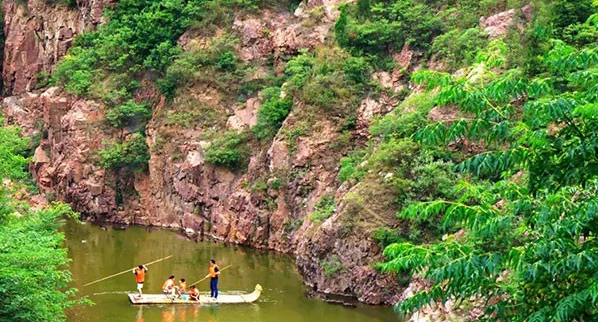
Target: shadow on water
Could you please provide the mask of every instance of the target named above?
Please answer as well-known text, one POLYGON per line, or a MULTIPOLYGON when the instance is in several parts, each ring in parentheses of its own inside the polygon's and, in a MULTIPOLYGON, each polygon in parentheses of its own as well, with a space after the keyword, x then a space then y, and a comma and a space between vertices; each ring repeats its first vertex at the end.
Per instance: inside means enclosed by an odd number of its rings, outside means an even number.
MULTIPOLYGON (((86 296, 94 302, 94 306, 78 306, 67 311, 69 322, 97 322, 101 321, 116 322, 142 321, 147 322, 169 322, 173 321, 188 322, 268 322, 281 321, 292 322, 323 321, 330 322, 353 321, 373 322, 382 321, 400 321, 397 315, 388 307, 376 307, 360 305, 353 309, 305 297, 306 292, 292 258, 287 255, 207 241, 191 241, 172 231, 142 227, 130 227, 126 229, 101 228, 88 223, 84 224, 69 222, 64 229, 67 237, 66 246, 72 261, 70 266, 74 279, 72 286, 78 288, 80 296, 86 296), (135 281, 132 273, 126 273, 104 281, 84 287, 85 283, 173 254, 172 258, 149 266, 143 290, 145 294, 160 293, 162 282, 173 273, 177 280, 184 277, 189 282, 198 280, 207 274, 208 261, 213 257, 223 267, 230 264, 230 268, 222 272, 219 285, 220 291, 230 293, 251 292, 258 283, 264 286, 264 292, 255 304, 215 305, 210 306, 188 305, 153 305, 135 306, 129 303, 126 293, 135 292, 135 281)), ((197 285, 201 292, 209 291, 209 283, 205 281, 197 285)))

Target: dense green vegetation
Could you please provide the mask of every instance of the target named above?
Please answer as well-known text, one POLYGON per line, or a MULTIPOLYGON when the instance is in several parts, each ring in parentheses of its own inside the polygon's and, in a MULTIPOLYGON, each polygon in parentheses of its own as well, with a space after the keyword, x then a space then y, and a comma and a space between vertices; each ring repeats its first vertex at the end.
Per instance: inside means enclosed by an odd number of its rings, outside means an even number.
MULTIPOLYGON (((453 171, 460 177, 460 184, 445 186, 445 193, 422 199, 418 195, 397 214, 401 220, 429 225, 438 229, 436 240, 404 238, 390 232, 377 234, 386 243, 396 240, 383 251, 389 262, 380 265, 384 271, 415 273, 422 275, 433 283, 432 287, 398 304, 399 311, 410 312, 429 303, 453 298, 464 300, 481 295, 486 299, 487 320, 522 321, 593 321, 597 318, 598 280, 596 273, 596 197, 598 178, 596 99, 598 52, 591 40, 598 27, 591 2, 557 0, 537 4, 536 10, 550 15, 538 17, 523 34, 523 40, 535 44, 524 52, 512 49, 514 44, 496 41, 478 49, 471 66, 459 76, 437 71, 421 70, 412 75, 412 81, 432 92, 434 105, 458 111, 454 119, 437 123, 414 118, 411 122, 420 122, 412 138, 424 151, 438 151, 438 147, 474 144, 479 148, 462 153, 453 148, 436 154, 431 161, 443 155, 456 164, 453 171), (584 32, 561 33, 575 28, 584 32)), ((372 132, 390 143, 401 130, 386 118, 372 127, 372 132)), ((342 178, 353 178, 348 169, 361 163, 344 160, 342 178)), ((377 149, 389 151, 390 147, 382 143, 377 149)))
POLYGON ((99 151, 99 154, 101 158, 100 163, 103 167, 112 169, 117 171, 124 168, 127 168, 131 170, 137 170, 142 169, 146 166, 150 156, 147 150, 147 146, 145 142, 145 137, 135 132, 125 143, 117 143, 109 144, 106 148, 99 151))
POLYGON ((238 168, 242 166, 246 166, 249 160, 249 149, 246 143, 246 137, 239 135, 235 132, 225 132, 222 136, 217 138, 206 150, 205 157, 206 161, 215 165, 227 167, 233 169, 238 168))
POLYGON ((65 321, 64 309, 76 303, 72 296, 76 290, 67 288, 71 278, 70 272, 65 268, 68 262, 66 250, 62 248, 64 237, 58 230, 61 224, 61 218, 70 217, 74 215, 68 206, 58 204, 39 211, 30 210, 26 203, 13 199, 13 195, 28 188, 20 182, 28 176, 25 170, 27 160, 24 156, 28 147, 27 141, 21 137, 18 128, 4 125, 4 120, 0 118, 0 287, 0 320, 19 322, 50 321, 65 321), (12 182, 8 186, 5 180, 12 182))
POLYGON ((258 123, 251 129, 258 139, 263 139, 273 137, 281 126, 291 110, 293 103, 290 97, 281 98, 281 92, 280 88, 274 87, 264 88, 262 93, 263 103, 258 112, 258 123))
POLYGON ((354 55, 362 56, 382 69, 392 69, 394 65, 391 55, 401 50, 404 45, 421 53, 424 58, 431 56, 453 69, 472 63, 478 49, 487 42, 487 36, 478 25, 480 17, 495 13, 508 8, 520 8, 530 1, 513 0, 505 1, 454 0, 450 1, 428 0, 396 0, 392 1, 372 0, 360 0, 352 5, 347 5, 342 8, 340 17, 335 27, 336 38, 340 45, 346 48, 354 55))

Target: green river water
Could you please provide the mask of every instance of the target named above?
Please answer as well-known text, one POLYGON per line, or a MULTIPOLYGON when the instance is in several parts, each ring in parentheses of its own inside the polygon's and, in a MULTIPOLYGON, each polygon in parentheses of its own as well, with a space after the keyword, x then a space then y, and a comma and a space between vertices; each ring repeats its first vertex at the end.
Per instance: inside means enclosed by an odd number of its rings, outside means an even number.
MULTIPOLYGON (((130 227, 126 230, 106 229, 87 223, 69 222, 64 229, 74 279, 73 286, 79 289, 79 296, 87 296, 96 304, 92 306, 79 306, 67 311, 69 322, 89 321, 122 322, 270 322, 279 321, 292 322, 315 321, 335 322, 348 321, 370 322, 379 321, 399 321, 398 316, 388 307, 378 307, 359 305, 355 308, 331 304, 305 296, 305 288, 290 256, 275 253, 205 241, 199 242, 191 241, 172 231, 139 227, 130 227), (189 284, 207 275, 208 259, 215 258, 222 268, 231 263, 230 268, 222 272, 219 284, 220 291, 252 291, 258 282, 265 289, 259 300, 253 304, 217 305, 208 306, 166 305, 136 306, 130 304, 126 294, 135 291, 135 282, 133 273, 127 273, 87 287, 83 284, 171 254, 173 258, 149 266, 144 289, 144 293, 159 293, 163 281, 171 274, 176 275, 176 279, 185 278, 189 284)), ((209 281, 200 283, 200 291, 209 291, 209 281)))

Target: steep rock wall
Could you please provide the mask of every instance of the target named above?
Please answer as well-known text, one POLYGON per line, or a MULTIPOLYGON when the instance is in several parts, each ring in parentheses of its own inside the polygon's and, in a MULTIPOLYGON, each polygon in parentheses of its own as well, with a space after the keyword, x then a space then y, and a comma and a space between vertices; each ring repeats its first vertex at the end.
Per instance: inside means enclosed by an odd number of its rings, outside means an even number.
POLYGON ((30 0, 25 3, 8 0, 1 2, 4 16, 4 25, 5 45, 2 77, 3 77, 5 95, 17 95, 35 89, 40 73, 50 74, 58 60, 63 56, 72 45, 75 35, 85 30, 92 29, 103 20, 102 12, 105 5, 111 3, 111 0, 77 0, 77 8, 70 8, 61 4, 48 5, 46 0, 30 0))
MULTIPOLYGON (((242 106, 225 99, 218 89, 204 85, 191 86, 169 107, 150 85, 140 93, 155 103, 153 116, 146 129, 150 158, 148 171, 135 174, 130 185, 134 191, 122 197, 124 202, 118 205, 114 179, 120 174, 104 170, 94 160, 103 141, 118 135, 104 125, 104 105, 63 94, 57 87, 33 92, 38 72, 51 70, 70 45, 75 34, 101 23, 101 7, 110 1, 78 1, 78 8, 44 5, 44 0, 31 0, 27 6, 5 2, 5 30, 7 37, 3 76, 8 97, 4 99, 3 108, 10 122, 24 126, 26 134, 41 137, 31 169, 42 191, 54 198, 68 202, 79 212, 96 220, 180 228, 191 234, 201 233, 229 242, 291 253, 297 257, 297 265, 306 282, 316 293, 354 297, 371 304, 392 304, 402 289, 392 277, 382 275, 372 268, 372 262, 382 260, 381 250, 372 236, 376 227, 396 225, 393 213, 379 213, 364 206, 383 196, 373 195, 357 203, 353 197, 361 187, 349 189, 337 182, 339 160, 351 147, 338 145, 340 126, 323 118, 314 122, 309 133, 291 144, 284 135, 295 127, 302 116, 291 113, 271 143, 251 147, 251 158, 246 171, 234 172, 207 164, 203 158, 207 144, 202 126, 182 127, 165 122, 165 115, 178 105, 210 105, 218 116, 217 127, 235 130, 255 125, 255 115, 261 103, 259 95, 252 97, 242 106), (309 220, 308 216, 323 196, 334 196, 338 206, 333 215, 322 223, 309 220), (255 182, 270 182, 279 180, 279 188, 254 189, 255 182)), ((269 11, 236 19, 234 25, 241 39, 240 58, 249 63, 260 61, 263 57, 293 54, 304 48, 313 48, 324 43, 330 34, 340 1, 310 1, 301 5, 294 14, 269 11), (325 14, 312 29, 306 22, 314 8, 321 8, 325 14)), ((383 96, 365 99, 359 111, 358 125, 351 138, 354 145, 365 142, 370 118, 390 111, 396 103, 390 97, 383 96)), ((399 71, 380 78, 393 80, 381 85, 397 92, 400 88, 399 71)), ((189 43, 205 43, 201 36, 186 32, 180 41, 184 48, 189 43)))

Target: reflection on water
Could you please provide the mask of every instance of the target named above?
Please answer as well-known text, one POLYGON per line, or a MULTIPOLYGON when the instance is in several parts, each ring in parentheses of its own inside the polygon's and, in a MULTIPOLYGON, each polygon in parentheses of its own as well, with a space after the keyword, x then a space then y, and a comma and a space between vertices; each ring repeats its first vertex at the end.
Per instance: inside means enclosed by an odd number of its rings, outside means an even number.
MULTIPOLYGON (((305 322, 318 321, 335 322, 348 321, 373 322, 400 321, 389 307, 358 306, 354 309, 329 304, 305 297, 305 291, 292 259, 284 255, 241 247, 204 242, 192 242, 171 231, 132 227, 126 230, 101 229, 97 226, 69 223, 65 228, 69 256, 73 259, 70 266, 74 279, 72 286, 80 290, 79 295, 89 297, 96 305, 70 309, 67 313, 69 322, 183 322, 277 322, 283 320, 287 322, 305 322), (206 275, 209 259, 215 258, 221 267, 232 264, 230 268, 222 272, 219 284, 220 290, 226 293, 251 292, 259 282, 265 289, 255 304, 238 304, 202 306, 198 305, 152 305, 138 306, 130 304, 126 293, 136 293, 134 274, 125 274, 85 287, 85 283, 173 254, 172 258, 149 266, 143 290, 144 294, 161 293, 161 285, 173 273, 177 279, 185 278, 189 281, 197 281, 206 275)), ((209 291, 209 280, 196 285, 202 293, 209 291)))
POLYGON ((143 306, 139 306, 136 318, 136 320, 134 321, 139 322, 144 322, 143 315, 143 306))
MULTIPOLYGON (((218 313, 219 307, 214 305, 209 306, 191 305, 171 305, 173 306, 162 307, 160 312, 161 316, 161 322, 187 322, 198 321, 198 318, 201 314, 203 318, 202 321, 213 322, 218 322, 218 313)), ((147 311, 148 306, 140 305, 137 308, 137 314, 134 322, 145 322, 144 317, 144 307, 147 311)), ((251 304, 253 308, 257 308, 257 306, 251 304)))
MULTIPOLYGON (((189 317, 189 321, 197 321, 200 313, 205 316, 205 320, 209 322, 216 322, 218 321, 216 316, 218 308, 213 306, 209 307, 193 306, 186 306, 181 305, 177 306, 173 306, 162 308, 161 314, 162 322, 188 322, 187 317, 189 317)), ((143 306, 139 306, 136 322, 144 322, 143 315, 143 306)))

